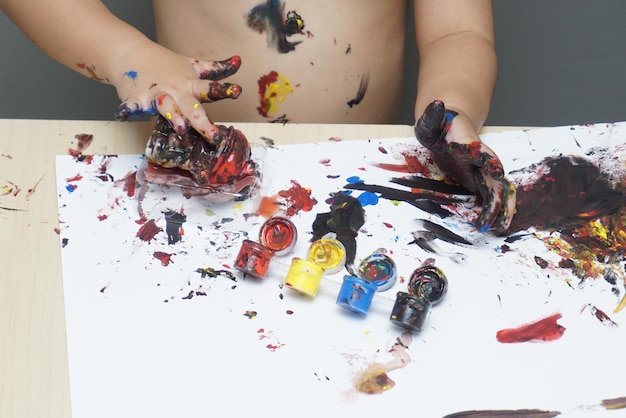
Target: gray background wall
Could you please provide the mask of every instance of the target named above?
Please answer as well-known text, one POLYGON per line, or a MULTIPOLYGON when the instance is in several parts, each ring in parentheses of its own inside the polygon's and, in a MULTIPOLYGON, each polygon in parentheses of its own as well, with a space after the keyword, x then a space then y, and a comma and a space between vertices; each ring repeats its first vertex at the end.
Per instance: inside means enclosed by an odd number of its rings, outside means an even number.
MULTIPOLYGON (((499 57, 499 77, 491 114, 487 122, 491 125, 548 126, 600 122, 626 121, 626 0, 494 0, 497 48, 499 57)), ((118 102, 114 89, 85 78, 58 64, 39 51, 4 15, 0 13, 0 118, 35 118, 112 120, 112 113, 118 102)), ((104 2, 116 14, 154 38, 151 4, 148 0, 109 0, 104 2)), ((407 76, 402 109, 398 122, 412 124, 415 84, 411 76, 407 76)), ((414 73, 418 66, 413 34, 409 32, 406 74, 414 73)))

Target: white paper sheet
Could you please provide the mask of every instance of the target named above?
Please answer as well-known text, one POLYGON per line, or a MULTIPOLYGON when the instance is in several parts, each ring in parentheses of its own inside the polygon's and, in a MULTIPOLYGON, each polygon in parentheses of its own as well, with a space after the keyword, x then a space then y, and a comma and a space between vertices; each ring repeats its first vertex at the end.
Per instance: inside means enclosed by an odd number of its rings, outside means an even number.
MULTIPOLYGON (((374 305, 366 317, 353 314, 334 304, 344 271, 324 277, 318 297, 306 298, 281 285, 292 257, 306 257, 315 215, 329 211, 328 198, 350 180, 395 187, 388 179, 404 174, 377 167, 373 163, 402 164, 407 151, 427 156, 412 137, 283 146, 266 148, 263 195, 270 196, 298 184, 310 190, 317 203, 310 212, 299 211, 293 218, 300 236, 292 254, 273 258, 267 279, 245 277, 231 267, 244 237, 256 240, 263 216, 253 216, 255 200, 211 205, 181 196, 176 189, 152 188, 142 203, 146 216, 165 231, 164 211, 172 210, 186 214, 181 241, 170 245, 163 230, 147 243, 136 236, 141 224, 136 197, 127 196, 122 178, 136 171, 143 158, 137 155, 95 156, 90 164, 68 155, 56 157, 72 408, 73 417, 205 417, 223 413, 229 416, 318 416, 322 414, 443 416, 470 410, 531 410, 558 411, 564 416, 615 416, 600 402, 626 396, 623 350, 626 345, 625 312, 612 313, 624 295, 623 260, 615 286, 601 279, 586 280, 582 286, 569 270, 558 267, 559 256, 546 246, 541 232, 510 244, 512 251, 503 251, 504 238, 475 231, 470 223, 472 202, 456 216, 441 219, 406 203, 382 199, 365 207, 366 221, 357 236, 357 261, 379 248, 385 248, 397 264, 400 277, 393 288, 376 296, 374 305), (430 257, 449 279, 449 291, 442 302, 432 307, 422 332, 410 334, 388 321, 396 291, 405 290, 410 273, 430 257), (516 327, 559 313, 564 335, 555 341, 502 344, 495 337, 499 330, 516 327), (411 232, 419 229, 416 219, 429 219, 470 240, 473 246, 436 242, 436 253, 430 253, 411 243, 411 232), (365 370, 379 366, 396 385, 378 395, 358 392, 354 383, 365 370), (235 273, 236 282, 224 276, 202 278, 198 268, 223 269, 235 273), (593 313, 592 306, 607 314, 612 322, 600 321, 593 313), (169 265, 154 257, 157 251, 170 256, 169 265), (533 257, 540 256, 551 264, 542 269, 533 257), (393 345, 401 337, 406 348, 393 345)), ((626 136, 625 124, 602 124, 485 134, 482 139, 498 153, 511 177, 521 183, 519 171, 551 155, 589 155, 608 173, 625 172, 623 153, 626 136)))

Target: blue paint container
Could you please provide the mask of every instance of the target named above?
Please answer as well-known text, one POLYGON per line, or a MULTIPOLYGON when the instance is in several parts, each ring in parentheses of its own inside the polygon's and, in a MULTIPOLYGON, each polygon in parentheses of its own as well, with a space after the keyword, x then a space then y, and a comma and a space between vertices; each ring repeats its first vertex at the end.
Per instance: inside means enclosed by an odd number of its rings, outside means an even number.
POLYGON ((354 276, 345 275, 336 302, 340 306, 355 313, 365 314, 369 311, 375 294, 379 288, 374 283, 354 276))

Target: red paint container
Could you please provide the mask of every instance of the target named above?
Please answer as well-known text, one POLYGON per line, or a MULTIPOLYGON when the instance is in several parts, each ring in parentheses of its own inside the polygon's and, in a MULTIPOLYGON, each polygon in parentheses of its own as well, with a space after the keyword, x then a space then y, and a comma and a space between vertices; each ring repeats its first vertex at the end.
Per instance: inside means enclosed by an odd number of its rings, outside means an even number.
POLYGON ((259 237, 259 242, 266 247, 273 251, 274 255, 284 255, 289 253, 295 246, 297 239, 297 230, 292 221, 287 218, 280 216, 275 216, 268 219, 261 227, 259 237))
POLYGON ((244 273, 249 274, 258 278, 263 278, 266 276, 271 259, 273 254, 272 250, 261 244, 250 240, 244 240, 235 261, 235 268, 244 273))

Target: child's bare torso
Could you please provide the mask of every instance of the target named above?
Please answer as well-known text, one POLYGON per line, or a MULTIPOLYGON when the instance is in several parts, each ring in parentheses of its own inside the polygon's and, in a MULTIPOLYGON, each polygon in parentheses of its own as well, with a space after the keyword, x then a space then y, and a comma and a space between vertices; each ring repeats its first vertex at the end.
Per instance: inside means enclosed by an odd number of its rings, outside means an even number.
POLYGON ((234 55, 242 56, 242 65, 238 72, 227 80, 242 85, 243 91, 238 100, 226 100, 205 106, 212 120, 225 122, 248 121, 341 123, 389 123, 395 121, 402 84, 407 5, 406 0, 293 0, 279 1, 247 0, 182 0, 176 1, 154 0, 158 41, 173 50, 198 59, 221 60, 234 55))

